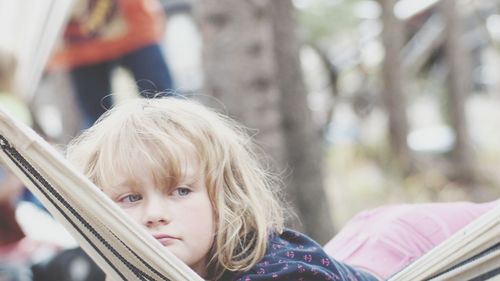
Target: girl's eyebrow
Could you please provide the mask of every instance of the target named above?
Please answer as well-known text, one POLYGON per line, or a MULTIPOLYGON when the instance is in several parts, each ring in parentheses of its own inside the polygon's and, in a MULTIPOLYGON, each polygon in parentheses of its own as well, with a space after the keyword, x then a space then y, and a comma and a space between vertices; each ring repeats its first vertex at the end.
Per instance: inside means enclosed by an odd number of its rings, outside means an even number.
POLYGON ((127 179, 127 180, 122 181, 115 185, 111 186, 111 188, 125 188, 123 187, 127 188, 135 185, 136 182, 135 181, 131 179, 127 179))
POLYGON ((197 181, 200 177, 200 173, 198 170, 198 166, 189 165, 182 167, 182 175, 181 180, 184 181, 197 181))
POLYGON ((135 190, 136 188, 136 181, 129 179, 128 179, 111 186, 110 187, 105 189, 107 194, 118 195, 126 191, 135 190))

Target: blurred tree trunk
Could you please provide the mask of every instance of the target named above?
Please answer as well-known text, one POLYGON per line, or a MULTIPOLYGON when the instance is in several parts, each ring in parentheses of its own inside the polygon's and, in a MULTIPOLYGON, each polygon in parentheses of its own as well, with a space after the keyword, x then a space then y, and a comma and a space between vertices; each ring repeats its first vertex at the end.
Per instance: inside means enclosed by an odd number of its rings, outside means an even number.
POLYGON ((403 65, 404 72, 407 77, 414 77, 418 75, 429 61, 432 55, 436 53, 437 50, 443 46, 445 36, 445 27, 444 16, 438 13, 434 13, 429 17, 412 38, 404 47, 402 51, 403 65))
MULTIPOLYGON (((203 63, 206 93, 220 99, 225 106, 223 110, 249 127, 258 129, 256 138, 267 154, 271 155, 277 165, 277 171, 285 173, 286 193, 301 222, 305 225, 306 229, 302 229, 321 243, 330 238, 333 230, 331 217, 323 187, 320 147, 307 105, 304 85, 302 80, 298 58, 298 47, 290 0, 235 1, 231 0, 206 0, 195 2, 195 14, 199 24, 203 42, 203 63)), ((300 228, 296 220, 292 217, 287 223, 296 228, 300 228)))
POLYGON ((469 182, 474 180, 474 167, 470 145, 466 119, 465 102, 466 96, 470 88, 468 55, 465 50, 464 43, 462 39, 462 22, 454 0, 442 0, 440 4, 440 9, 444 16, 446 24, 445 37, 445 51, 448 68, 447 87, 449 105, 448 108, 450 122, 455 132, 455 145, 453 153, 453 163, 456 173, 460 179, 469 182))
POLYGON ((309 233, 322 243, 330 239, 332 235, 333 224, 329 207, 324 188, 322 169, 322 151, 320 128, 316 126, 312 119, 312 114, 308 106, 306 89, 304 84, 299 56, 300 48, 296 31, 295 11, 291 0, 270 0, 271 6, 275 42, 274 47, 277 69, 276 76, 281 95, 281 110, 288 162, 292 169, 289 182, 289 191, 294 193, 294 198, 299 209, 302 221, 309 233))
POLYGON ((391 145, 396 155, 396 160, 403 171, 407 171, 412 167, 410 153, 407 145, 408 123, 406 112, 406 99, 404 95, 401 82, 404 77, 402 73, 401 53, 404 43, 403 39, 404 33, 403 25, 396 17, 393 11, 396 0, 379 0, 382 8, 382 20, 383 24, 382 39, 385 50, 385 55, 383 67, 383 79, 384 83, 383 98, 385 108, 388 114, 389 124, 389 136, 391 145))
POLYGON ((204 85, 205 93, 218 99, 223 105, 216 102, 209 102, 214 106, 222 106, 221 110, 249 127, 258 129, 256 136, 258 142, 276 163, 280 171, 284 169, 286 163, 283 131, 281 130, 282 120, 279 110, 280 94, 275 75, 274 50, 273 36, 271 27, 271 21, 267 1, 256 1, 206 0, 195 2, 195 13, 203 42, 203 59, 204 85))

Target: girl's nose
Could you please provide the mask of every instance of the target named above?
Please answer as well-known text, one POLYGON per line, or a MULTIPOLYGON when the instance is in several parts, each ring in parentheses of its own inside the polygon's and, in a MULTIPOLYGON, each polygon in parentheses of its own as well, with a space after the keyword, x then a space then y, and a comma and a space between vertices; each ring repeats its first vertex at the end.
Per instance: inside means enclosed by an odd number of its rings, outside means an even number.
POLYGON ((154 228, 163 225, 167 225, 168 223, 169 222, 165 219, 160 217, 150 217, 146 222, 146 227, 150 228, 154 228))
POLYGON ((164 225, 167 225, 170 221, 169 213, 167 204, 159 198, 155 198, 148 201, 146 205, 145 210, 144 223, 147 228, 153 228, 164 225))

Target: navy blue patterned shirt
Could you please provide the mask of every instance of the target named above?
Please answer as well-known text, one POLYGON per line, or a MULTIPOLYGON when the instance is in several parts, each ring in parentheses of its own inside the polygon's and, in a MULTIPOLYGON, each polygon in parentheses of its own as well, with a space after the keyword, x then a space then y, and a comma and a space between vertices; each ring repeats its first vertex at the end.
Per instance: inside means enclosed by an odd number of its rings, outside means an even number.
POLYGON ((285 229, 281 235, 271 235, 269 243, 265 255, 261 261, 256 264, 253 268, 246 272, 228 272, 220 279, 224 281, 270 281, 274 280, 285 281, 320 281, 327 280, 372 281, 377 279, 365 272, 357 270, 347 265, 333 259, 324 251, 320 245, 305 235, 295 231, 285 229))

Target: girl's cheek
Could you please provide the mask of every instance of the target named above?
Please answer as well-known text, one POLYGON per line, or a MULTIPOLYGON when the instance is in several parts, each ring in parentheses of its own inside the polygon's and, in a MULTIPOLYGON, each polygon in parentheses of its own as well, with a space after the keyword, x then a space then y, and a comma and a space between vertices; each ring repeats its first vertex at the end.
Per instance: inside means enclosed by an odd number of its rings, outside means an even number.
POLYGON ((124 211, 130 218, 136 222, 141 223, 141 213, 139 209, 140 208, 125 208, 124 211))

